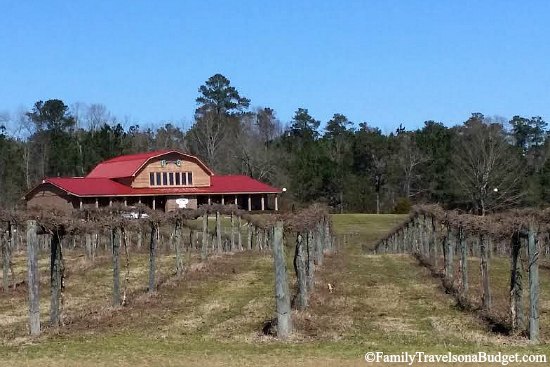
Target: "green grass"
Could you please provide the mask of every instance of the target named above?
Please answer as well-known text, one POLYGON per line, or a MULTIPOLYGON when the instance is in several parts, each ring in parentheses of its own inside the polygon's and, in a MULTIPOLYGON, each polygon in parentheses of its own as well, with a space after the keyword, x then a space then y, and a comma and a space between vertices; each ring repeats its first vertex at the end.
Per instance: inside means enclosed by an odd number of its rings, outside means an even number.
MULTIPOLYGON (((486 325, 474 315, 458 310, 452 299, 441 291, 440 283, 410 257, 403 255, 373 255, 360 249, 371 248, 375 241, 404 217, 391 215, 334 215, 334 230, 342 241, 340 252, 326 256, 325 264, 316 274, 316 287, 309 311, 293 314, 296 330, 292 339, 285 343, 259 333, 264 321, 274 316, 273 267, 269 253, 248 252, 212 257, 205 266, 199 265, 195 253, 188 262, 189 270, 181 280, 173 277, 174 255, 168 250, 163 250, 159 264, 160 288, 154 296, 145 295, 147 254, 133 251, 130 258, 129 305, 116 309, 110 308, 111 275, 109 258, 105 255, 93 265, 86 262, 78 252, 66 252, 68 272, 65 296, 65 317, 68 325, 58 331, 47 329, 39 339, 26 337, 26 308, 24 287, 0 296, 0 326, 1 330, 0 365, 57 366, 215 366, 272 366, 364 365, 362 355, 368 351, 402 352, 407 351, 445 352, 500 351, 525 353, 534 351, 549 354, 548 345, 530 346, 520 337, 508 337, 489 332, 486 325), (328 291, 328 282, 335 287, 333 294, 328 291)), ((47 278, 47 259, 43 253, 41 262, 42 278, 42 320, 46 322, 48 309, 47 278)), ((504 261, 492 269, 499 278, 494 289, 504 288, 507 280, 504 261)), ((16 263, 18 277, 24 277, 25 259, 19 256, 16 263)), ((542 316, 543 327, 548 327, 548 322, 542 316)), ((549 289, 546 280, 543 287, 549 289)))

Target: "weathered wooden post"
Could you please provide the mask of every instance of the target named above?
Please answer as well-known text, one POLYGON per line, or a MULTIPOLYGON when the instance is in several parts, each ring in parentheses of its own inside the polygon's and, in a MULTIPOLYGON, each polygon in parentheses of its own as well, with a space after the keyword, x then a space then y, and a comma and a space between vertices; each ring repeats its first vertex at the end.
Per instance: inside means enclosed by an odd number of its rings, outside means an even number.
POLYGON ((459 240, 461 255, 460 263, 461 279, 461 296, 464 300, 467 297, 469 285, 468 276, 468 251, 466 237, 464 231, 462 227, 460 227, 458 232, 459 240))
POLYGON ((120 245, 121 241, 120 230, 118 227, 112 227, 111 230, 111 236, 110 234, 111 242, 112 253, 113 271, 113 299, 112 297, 113 306, 121 306, 120 281, 120 245))
POLYGON ((445 256, 444 255, 445 265, 445 280, 448 287, 452 287, 454 279, 454 237, 451 226, 447 226, 447 236, 446 236, 443 244, 444 248, 444 252, 445 256))
POLYGON ((241 224, 242 224, 241 220, 241 216, 239 215, 237 218, 237 224, 238 228, 237 233, 238 243, 237 241, 238 246, 238 250, 241 251, 243 250, 242 241, 241 224))
POLYGON ((62 295, 63 287, 64 270, 62 252, 61 238, 60 231, 64 230, 60 228, 54 228, 51 238, 51 247, 50 270, 50 281, 51 285, 50 290, 51 299, 50 316, 50 325, 56 327, 61 325, 61 316, 60 303, 62 295))
POLYGON ((93 256, 92 237, 91 233, 86 233, 84 234, 85 240, 85 251, 86 259, 90 261, 94 261, 92 260, 93 256))
POLYGON ((220 212, 218 211, 216 211, 216 234, 217 250, 218 252, 222 252, 222 240, 221 223, 221 219, 220 212))
POLYGON ((2 248, 2 253, 3 275, 3 289, 6 293, 9 289, 9 275, 11 256, 10 245, 10 241, 8 240, 8 236, 7 232, 0 235, 0 237, 2 248))
POLYGON ((176 255, 176 272, 177 276, 181 276, 184 270, 184 266, 182 245, 181 220, 176 220, 174 232, 175 251, 176 255))
POLYGON ((534 223, 530 221, 528 229, 528 253, 529 275, 529 303, 530 307, 529 328, 529 339, 533 342, 537 343, 539 340, 539 275, 538 262, 539 254, 537 236, 537 230, 534 223))
POLYGON ((158 225, 155 221, 151 221, 151 234, 149 250, 149 285, 148 292, 153 294, 156 290, 156 257, 157 243, 158 225))
POLYGON ((36 336, 40 334, 40 320, 39 297, 39 288, 40 278, 38 264, 38 248, 39 246, 37 234, 37 223, 33 220, 29 220, 27 223, 27 253, 28 275, 28 288, 29 310, 29 327, 31 336, 36 336))
POLYGON ((485 235, 481 234, 479 238, 480 254, 480 268, 481 272, 482 292, 482 308, 485 312, 489 312, 491 308, 492 303, 492 299, 490 289, 489 271, 488 256, 487 239, 485 235))
POLYGON ((511 267, 510 290, 510 313, 513 330, 519 330, 523 329, 524 323, 523 298, 523 286, 522 282, 523 274, 523 266, 521 260, 521 241, 519 232, 517 231, 513 233, 511 241, 511 267))
POLYGON ((234 214, 235 213, 231 212, 230 221, 231 225, 230 232, 230 250, 232 253, 235 249, 235 223, 234 214))
POLYGON ((323 217, 322 223, 324 231, 324 239, 325 243, 324 248, 328 249, 329 250, 333 250, 333 244, 332 237, 330 229, 330 218, 327 213, 327 216, 323 217))
POLYGON ((315 242, 314 246, 315 260, 315 264, 319 266, 323 265, 323 237, 324 233, 321 222, 319 222, 315 225, 315 229, 313 230, 315 234, 315 242))
POLYGON ((253 239, 252 237, 253 233, 252 224, 249 222, 247 225, 247 248, 248 250, 252 250, 253 244, 253 239))
POLYGON ((207 257, 208 245, 208 213, 206 210, 203 215, 202 232, 202 236, 201 257, 201 261, 206 261, 207 257))
POLYGON ((306 255, 304 247, 304 239, 301 233, 297 233, 296 242, 295 254, 294 259, 294 266, 297 278, 298 292, 297 298, 296 305, 299 310, 305 310, 308 305, 308 293, 307 278, 306 259, 306 255))
POLYGON ((278 221, 275 226, 272 246, 274 258, 275 276, 275 290, 277 321, 277 336, 282 339, 286 339, 292 332, 292 325, 290 299, 288 280, 283 242, 283 222, 278 221))
POLYGON ((306 235, 307 265, 306 269, 307 271, 307 286, 309 290, 312 290, 314 286, 314 273, 315 269, 314 258, 314 253, 315 237, 313 231, 309 230, 306 235))

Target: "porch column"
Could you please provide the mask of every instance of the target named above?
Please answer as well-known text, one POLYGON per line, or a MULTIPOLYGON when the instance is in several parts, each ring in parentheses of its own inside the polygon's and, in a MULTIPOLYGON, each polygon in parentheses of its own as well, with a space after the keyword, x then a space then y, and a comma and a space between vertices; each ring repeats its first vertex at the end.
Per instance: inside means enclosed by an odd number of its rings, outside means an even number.
POLYGON ((79 208, 82 209, 83 207, 83 202, 82 198, 79 198, 79 208))
POLYGON ((141 204, 142 203, 141 198, 142 197, 138 197, 138 203, 141 204))
POLYGON ((152 202, 152 209, 155 210, 156 210, 156 199, 157 198, 153 197, 152 202))
POLYGON ((124 205, 126 208, 127 204, 127 199, 125 196, 124 201, 124 205))
POLYGON ((109 207, 113 206, 112 205, 112 198, 109 198, 109 207))
POLYGON ((223 194, 221 197, 221 204, 224 205, 225 205, 225 201, 224 196, 223 194))
POLYGON ((211 197, 212 196, 208 195, 208 205, 211 205, 212 203, 211 197))
POLYGON ((248 200, 248 211, 251 211, 251 196, 249 193, 248 198, 247 202, 248 200))
POLYGON ((265 199, 263 193, 261 196, 261 210, 264 211, 265 209, 265 199))
POLYGON ((238 197, 239 196, 235 195, 235 200, 234 204, 238 207, 238 197))
POLYGON ((278 196, 279 195, 275 194, 274 203, 274 207, 275 211, 278 211, 278 196))
POLYGON ((98 198, 96 196, 95 203, 95 207, 98 208, 99 206, 98 198))

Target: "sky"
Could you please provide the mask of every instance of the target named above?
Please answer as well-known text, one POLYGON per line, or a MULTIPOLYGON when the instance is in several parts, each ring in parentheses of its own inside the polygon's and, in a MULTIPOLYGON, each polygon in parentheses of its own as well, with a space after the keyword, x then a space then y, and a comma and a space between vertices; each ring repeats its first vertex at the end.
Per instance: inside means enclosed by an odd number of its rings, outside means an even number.
POLYGON ((62 99, 68 106, 77 103, 102 103, 121 120, 143 126, 173 121, 189 127, 192 122, 199 86, 216 73, 224 74, 244 97, 250 98, 252 107, 273 107, 282 123, 290 121, 297 107, 307 108, 312 116, 324 123, 335 113, 342 113, 355 123, 364 122, 388 132, 402 124, 408 129, 418 128, 427 120, 440 121, 450 126, 465 121, 473 111, 509 119, 514 115, 550 117, 550 1, 442 1, 438 0, 332 1, 111 1, 31 1, 0 0, 0 9, 3 15, 0 27, 0 111, 14 112, 30 108, 37 100, 62 99))

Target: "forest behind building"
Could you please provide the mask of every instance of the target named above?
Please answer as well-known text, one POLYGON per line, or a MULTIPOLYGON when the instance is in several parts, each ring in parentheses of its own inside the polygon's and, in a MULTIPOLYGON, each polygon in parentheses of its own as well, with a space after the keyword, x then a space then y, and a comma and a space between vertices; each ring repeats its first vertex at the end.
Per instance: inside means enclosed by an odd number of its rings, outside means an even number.
POLYGON ((312 202, 325 202, 336 212, 361 212, 376 213, 407 212, 413 203, 438 203, 447 208, 456 208, 480 214, 512 207, 542 207, 550 203, 550 141, 546 122, 539 116, 514 116, 506 118, 474 112, 459 125, 451 126, 445 121, 424 121, 421 128, 409 131, 398 121, 394 131, 387 133, 376 127, 376 121, 350 121, 343 111, 336 111, 328 122, 315 119, 315 112, 297 103, 295 114, 290 121, 279 121, 276 111, 268 106, 255 107, 249 96, 243 96, 225 75, 215 74, 198 88, 194 118, 189 127, 177 122, 158 124, 153 128, 124 122, 110 113, 108 107, 98 103, 81 102, 68 105, 63 101, 55 98, 38 101, 22 101, 34 104, 31 109, 17 113, 0 113, 0 205, 5 208, 24 206, 23 196, 45 177, 70 176, 84 176, 99 162, 119 155, 158 150, 175 149, 198 156, 218 174, 243 174, 287 190, 283 193, 282 204, 287 208, 304 206, 312 202))

